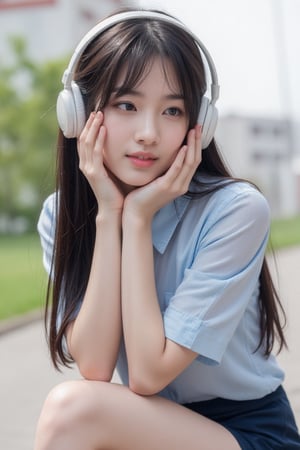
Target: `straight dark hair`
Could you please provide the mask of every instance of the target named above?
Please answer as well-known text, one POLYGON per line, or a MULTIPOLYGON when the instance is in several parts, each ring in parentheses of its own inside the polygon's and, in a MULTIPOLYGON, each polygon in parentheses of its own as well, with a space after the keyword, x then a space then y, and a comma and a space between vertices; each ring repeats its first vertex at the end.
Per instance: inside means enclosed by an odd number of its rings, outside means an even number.
MULTIPOLYGON (((116 85, 121 72, 125 74, 125 80, 121 88, 126 90, 135 87, 151 67, 153 60, 159 57, 164 68, 164 61, 170 62, 175 70, 189 116, 189 129, 195 126, 203 95, 206 91, 206 82, 205 69, 198 46, 188 32, 172 24, 155 19, 139 18, 128 20, 113 26, 94 39, 83 53, 76 70, 75 79, 80 88, 84 98, 87 116, 93 111, 105 107, 116 85)), ((64 347, 63 342, 67 327, 74 318, 87 286, 95 240, 95 220, 97 212, 97 202, 88 182, 79 169, 79 162, 76 139, 66 139, 59 130, 57 149, 56 218, 55 237, 51 275, 49 279, 46 303, 45 321, 51 357, 55 367, 59 369, 59 364, 68 365, 73 360, 64 347)), ((263 345, 266 357, 270 354, 277 337, 279 342, 279 352, 286 343, 281 322, 281 312, 285 322, 285 315, 270 275, 266 259, 264 259, 260 275, 260 295, 259 299, 261 336, 258 348, 263 345)), ((195 173, 193 186, 197 188, 186 194, 194 199, 221 188, 225 181, 229 183, 241 181, 233 178, 221 157, 214 139, 203 153, 202 161, 195 173), (223 182, 204 183, 201 174, 223 182)))

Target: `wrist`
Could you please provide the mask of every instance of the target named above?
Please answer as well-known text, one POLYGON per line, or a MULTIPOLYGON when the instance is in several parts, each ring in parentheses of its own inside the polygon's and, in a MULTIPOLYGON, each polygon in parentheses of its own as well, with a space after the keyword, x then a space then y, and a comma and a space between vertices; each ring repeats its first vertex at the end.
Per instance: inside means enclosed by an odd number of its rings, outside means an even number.
POLYGON ((120 210, 107 210, 105 211, 98 211, 97 215, 96 216, 96 227, 102 225, 107 224, 111 226, 115 224, 121 225, 122 217, 122 211, 120 210))
POLYGON ((128 228, 132 230, 145 229, 145 230, 149 228, 151 229, 152 220, 152 216, 140 215, 134 212, 134 211, 124 209, 122 217, 122 223, 123 229, 128 228))

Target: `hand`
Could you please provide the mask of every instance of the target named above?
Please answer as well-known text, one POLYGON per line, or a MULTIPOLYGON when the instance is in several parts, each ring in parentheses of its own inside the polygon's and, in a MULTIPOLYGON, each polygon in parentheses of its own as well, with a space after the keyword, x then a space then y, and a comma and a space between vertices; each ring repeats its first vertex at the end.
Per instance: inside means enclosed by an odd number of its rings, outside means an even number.
POLYGON ((85 176, 89 183, 93 191, 98 203, 99 212, 110 211, 115 211, 122 210, 124 201, 123 195, 104 166, 103 159, 103 151, 106 134, 106 129, 103 123, 103 113, 99 111, 98 113, 92 112, 78 140, 79 168, 85 176))
POLYGON ((189 131, 187 139, 187 144, 180 149, 174 161, 166 173, 145 186, 137 189, 128 194, 125 200, 123 216, 125 219, 132 216, 142 218, 150 222, 153 216, 158 210, 171 201, 187 192, 192 178, 202 158, 201 139, 201 127, 197 124, 195 128, 189 131))

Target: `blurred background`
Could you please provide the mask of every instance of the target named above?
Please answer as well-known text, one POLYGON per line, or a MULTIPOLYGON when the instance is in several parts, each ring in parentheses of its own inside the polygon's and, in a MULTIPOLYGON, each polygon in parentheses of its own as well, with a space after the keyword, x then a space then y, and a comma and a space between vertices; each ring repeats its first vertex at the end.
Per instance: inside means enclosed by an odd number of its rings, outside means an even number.
MULTIPOLYGON (((280 275, 278 284, 288 316, 288 331, 289 352, 281 353, 281 361, 286 372, 286 386, 300 427, 300 358, 299 341, 300 287, 298 281, 300 262, 300 94, 299 86, 300 72, 300 0, 170 0, 148 1, 96 0, 0 0, 0 357, 1 361, 0 406, 0 448, 8 450, 30 450, 41 405, 50 387, 66 377, 78 377, 77 372, 57 373, 50 365, 43 329, 41 318, 47 283, 36 225, 43 201, 54 189, 57 124, 55 112, 57 96, 62 87, 61 78, 74 48, 83 35, 104 16, 123 6, 137 6, 163 9, 178 17, 194 31, 209 50, 215 62, 221 88, 217 105, 220 117, 216 137, 224 158, 236 176, 250 179, 258 185, 269 201, 272 213, 271 240, 278 262, 271 265, 272 273, 277 276, 277 266, 280 275)), ((268 258, 274 262, 269 251, 268 258)))
POLYGON ((55 109, 57 95, 62 87, 61 76, 78 41, 102 17, 123 6, 138 6, 164 9, 178 17, 194 31, 208 48, 216 64, 221 89, 218 105, 220 118, 216 135, 222 154, 236 176, 248 178, 257 184, 269 200, 272 212, 275 245, 289 245, 300 242, 300 92, 298 85, 300 74, 300 33, 299 28, 300 0, 196 0, 125 1, 117 0, 0 0, 0 259, 0 319, 24 312, 42 304, 44 280, 36 225, 43 201, 54 189, 55 151, 57 128, 55 109), (32 285, 32 273, 35 281, 32 285))

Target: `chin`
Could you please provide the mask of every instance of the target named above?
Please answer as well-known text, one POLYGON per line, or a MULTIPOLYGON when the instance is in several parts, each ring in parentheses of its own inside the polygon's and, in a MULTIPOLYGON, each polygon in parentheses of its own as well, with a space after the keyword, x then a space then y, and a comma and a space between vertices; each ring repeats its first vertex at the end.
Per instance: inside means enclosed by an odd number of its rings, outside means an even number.
POLYGON ((156 179, 151 177, 147 181, 146 179, 140 180, 122 180, 122 183, 130 190, 136 189, 147 185, 156 179))

